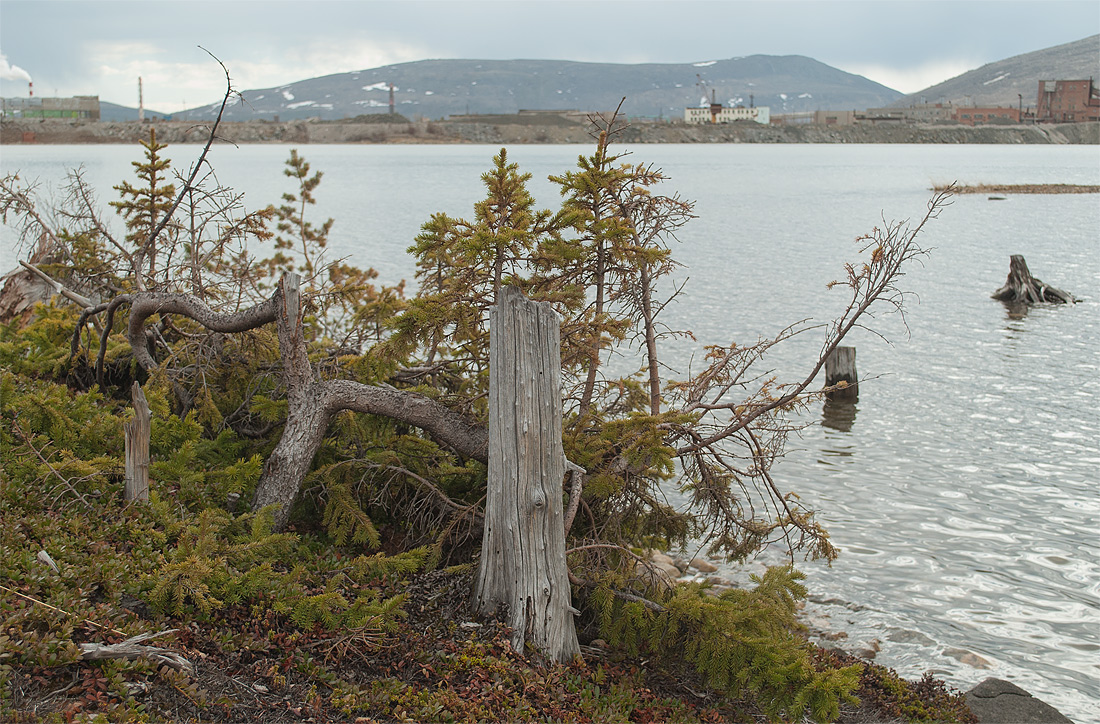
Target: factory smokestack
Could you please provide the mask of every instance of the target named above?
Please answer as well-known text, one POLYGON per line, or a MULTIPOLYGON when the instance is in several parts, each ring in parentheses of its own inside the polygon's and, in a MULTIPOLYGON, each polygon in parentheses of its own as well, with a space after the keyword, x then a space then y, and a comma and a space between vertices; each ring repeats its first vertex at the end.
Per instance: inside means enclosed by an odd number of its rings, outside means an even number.
POLYGON ((391 116, 395 114, 394 84, 391 81, 389 84, 389 112, 391 116))
POLYGON ((139 95, 139 99, 138 118, 139 122, 143 122, 144 120, 143 88, 142 83, 142 79, 139 75, 138 81, 139 95))
POLYGON ((29 97, 33 97, 34 93, 33 92, 33 83, 32 81, 28 81, 28 89, 29 97))

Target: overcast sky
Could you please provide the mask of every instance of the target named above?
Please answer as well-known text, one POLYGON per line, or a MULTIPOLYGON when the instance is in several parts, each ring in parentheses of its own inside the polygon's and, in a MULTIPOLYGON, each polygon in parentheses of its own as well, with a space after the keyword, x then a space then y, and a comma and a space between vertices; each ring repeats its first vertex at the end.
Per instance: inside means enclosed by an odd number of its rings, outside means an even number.
POLYGON ((909 94, 987 63, 1100 33, 1100 4, 1095 0, 861 0, 641 0, 533 1, 217 0, 1 0, 0 5, 0 91, 5 97, 26 96, 29 77, 38 96, 100 95, 101 100, 137 107, 137 77, 143 77, 145 107, 167 113, 221 100, 225 75, 200 46, 224 61, 238 90, 267 88, 322 75, 426 59, 546 59, 630 63, 654 62, 685 63, 753 55, 804 55, 909 94))

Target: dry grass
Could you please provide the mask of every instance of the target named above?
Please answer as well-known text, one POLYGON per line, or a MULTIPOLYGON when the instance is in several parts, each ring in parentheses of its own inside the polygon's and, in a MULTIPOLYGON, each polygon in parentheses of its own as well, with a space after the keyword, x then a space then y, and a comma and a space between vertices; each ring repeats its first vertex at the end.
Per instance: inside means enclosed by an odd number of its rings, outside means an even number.
MULTIPOLYGON (((954 187, 954 192, 960 194, 1069 194, 1100 193, 1100 185, 1052 184, 979 184, 969 185, 959 184, 954 187)), ((948 184, 937 184, 932 189, 938 192, 947 190, 948 184)))

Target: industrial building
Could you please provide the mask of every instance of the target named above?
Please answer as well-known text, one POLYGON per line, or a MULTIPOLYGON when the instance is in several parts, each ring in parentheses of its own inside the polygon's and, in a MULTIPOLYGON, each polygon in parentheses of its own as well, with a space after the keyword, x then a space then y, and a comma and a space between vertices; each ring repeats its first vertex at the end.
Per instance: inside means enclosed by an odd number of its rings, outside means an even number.
POLYGON ((1036 117, 1037 122, 1055 122, 1059 123, 1074 122, 1100 121, 1100 93, 1091 79, 1085 80, 1039 81, 1036 117))
POLYGON ((6 98, 2 99, 2 116, 4 120, 33 119, 47 120, 52 119, 78 119, 94 121, 100 120, 100 102, 98 96, 77 96, 69 98, 32 97, 6 98))
POLYGON ((1018 108, 1004 107, 968 107, 957 107, 953 118, 957 123, 970 126, 992 124, 1018 124, 1020 120, 1020 112, 1018 108))
POLYGON ((713 123, 720 124, 738 121, 752 121, 766 125, 770 123, 770 108, 765 106, 747 108, 743 106, 731 107, 713 103, 708 106, 685 108, 684 120, 690 124, 698 124, 713 123))

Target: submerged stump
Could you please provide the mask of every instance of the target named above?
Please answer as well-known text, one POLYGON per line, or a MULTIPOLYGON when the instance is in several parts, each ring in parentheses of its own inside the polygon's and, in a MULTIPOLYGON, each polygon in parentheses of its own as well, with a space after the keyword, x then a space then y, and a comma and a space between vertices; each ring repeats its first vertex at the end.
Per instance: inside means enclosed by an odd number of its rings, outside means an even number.
POLYGON ((1010 270, 1005 284, 992 295, 993 299, 1008 303, 1023 303, 1028 304, 1045 302, 1060 303, 1072 303, 1077 301, 1073 296, 1067 292, 1045 284, 1031 275, 1023 255, 1011 255, 1010 260, 1010 270))

